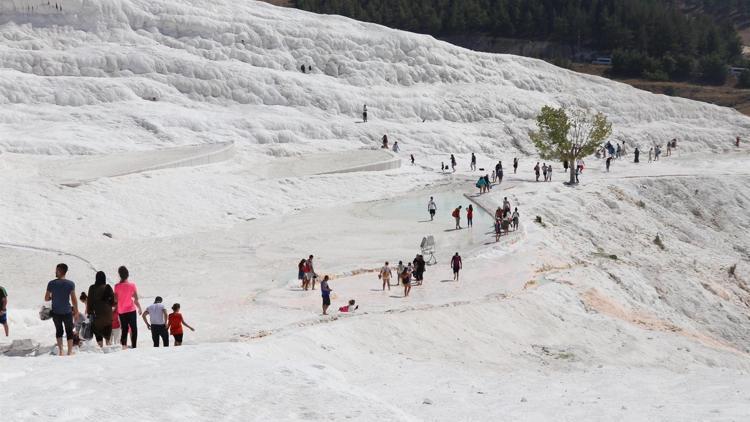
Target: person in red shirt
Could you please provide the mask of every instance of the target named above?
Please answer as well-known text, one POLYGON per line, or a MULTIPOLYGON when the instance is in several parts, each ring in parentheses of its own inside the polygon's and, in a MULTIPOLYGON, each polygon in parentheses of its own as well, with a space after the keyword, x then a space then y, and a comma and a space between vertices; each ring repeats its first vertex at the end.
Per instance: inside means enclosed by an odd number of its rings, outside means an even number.
POLYGON ((174 345, 179 347, 182 343, 183 339, 183 330, 182 325, 184 325, 192 331, 195 329, 185 322, 180 311, 180 303, 175 303, 172 307, 173 312, 168 316, 168 325, 169 331, 174 338, 175 342, 174 345))
POLYGON ((461 229, 460 224, 460 215, 462 207, 463 206, 459 206, 453 211, 452 216, 454 217, 456 224, 456 230, 461 229))
POLYGON ((470 204, 467 209, 467 227, 472 227, 473 225, 473 206, 470 204))

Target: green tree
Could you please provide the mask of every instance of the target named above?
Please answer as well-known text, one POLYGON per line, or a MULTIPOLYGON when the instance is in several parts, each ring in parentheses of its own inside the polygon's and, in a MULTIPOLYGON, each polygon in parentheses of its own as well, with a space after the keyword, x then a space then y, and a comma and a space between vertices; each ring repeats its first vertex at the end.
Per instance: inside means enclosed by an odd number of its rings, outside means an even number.
POLYGON ((747 89, 750 88, 750 71, 746 70, 739 74, 736 87, 743 89, 747 89))
POLYGON ((604 115, 600 113, 593 114, 585 110, 567 110, 563 107, 555 108, 544 106, 537 118, 537 131, 530 132, 530 137, 542 158, 561 161, 566 160, 570 163, 570 185, 575 183, 575 163, 577 159, 590 155, 612 134, 612 126, 604 115))
POLYGON ((701 79, 706 83, 716 85, 722 85, 725 83, 728 76, 728 68, 726 64, 718 54, 712 54, 701 59, 699 63, 699 70, 701 74, 701 79))

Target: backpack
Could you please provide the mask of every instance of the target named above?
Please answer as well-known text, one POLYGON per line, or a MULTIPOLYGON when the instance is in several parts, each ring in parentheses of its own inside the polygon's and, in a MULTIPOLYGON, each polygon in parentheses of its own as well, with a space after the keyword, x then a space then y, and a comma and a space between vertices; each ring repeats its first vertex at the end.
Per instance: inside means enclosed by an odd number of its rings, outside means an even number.
POLYGON ((455 218, 460 216, 460 214, 458 210, 459 209, 455 209, 452 214, 453 217, 455 218))
POLYGON ((45 305, 43 305, 40 310, 39 312, 39 316, 41 320, 48 320, 52 317, 51 314, 51 308, 45 305))

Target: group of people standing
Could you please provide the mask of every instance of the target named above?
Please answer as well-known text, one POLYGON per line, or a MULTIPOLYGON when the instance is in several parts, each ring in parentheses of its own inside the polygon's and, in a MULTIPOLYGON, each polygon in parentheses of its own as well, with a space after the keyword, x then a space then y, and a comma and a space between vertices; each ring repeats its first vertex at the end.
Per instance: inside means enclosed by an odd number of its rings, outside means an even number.
POLYGON ((413 261, 405 265, 400 260, 396 268, 391 268, 387 260, 384 265, 378 272, 378 277, 382 282, 382 290, 385 291, 386 287, 389 291, 391 286, 403 285, 404 289, 404 297, 408 297, 411 290, 412 285, 422 286, 426 269, 426 262, 424 258, 421 254, 417 254, 413 261), (396 283, 391 285, 391 281, 394 277, 394 271, 396 283))
POLYGON ((517 206, 511 214, 511 204, 506 196, 503 201, 502 207, 498 207, 495 213, 495 221, 494 226, 496 242, 498 241, 503 234, 507 235, 510 229, 517 230, 519 225, 520 216, 517 206))
MULTIPOLYGON (((655 161, 659 161, 662 153, 662 147, 660 144, 654 146, 649 149, 648 154, 648 163, 655 161)), ((666 151, 666 156, 668 157, 672 155, 673 150, 677 148, 678 142, 676 138, 675 138, 667 142, 666 151)), ((637 146, 634 151, 634 163, 640 163, 640 150, 637 146)), ((610 163, 608 159, 606 166, 608 172, 609 170, 610 163)))
MULTIPOLYGON (((298 265, 298 280, 300 280, 302 289, 306 291, 309 290, 315 290, 315 284, 318 278, 317 274, 314 267, 314 255, 309 255, 308 259, 302 259, 298 265)), ((323 315, 328 315, 328 310, 331 304, 331 293, 333 290, 330 286, 330 277, 326 274, 320 282, 320 289, 322 301, 322 307, 323 315)), ((348 304, 339 308, 339 312, 354 312, 358 307, 352 298, 348 304)))
POLYGON ((535 173, 536 182, 540 182, 540 173, 543 174, 543 179, 545 182, 552 181, 552 175, 553 171, 551 162, 548 166, 546 163, 543 163, 541 168, 539 162, 537 162, 533 169, 535 173))
POLYGON ((80 313, 75 283, 67 278, 68 266, 62 262, 56 266, 55 272, 56 278, 48 282, 44 297, 45 301, 51 301, 51 306, 40 311, 41 319, 52 319, 55 327, 55 333, 59 355, 63 356, 63 333, 67 342, 67 354, 72 356, 75 343, 88 340, 94 336, 99 347, 108 346, 118 339, 123 349, 127 349, 127 341, 130 336, 130 348, 136 348, 138 335, 137 316, 142 315, 148 329, 152 331, 153 346, 158 347, 160 338, 165 347, 169 345, 168 333, 172 333, 176 346, 182 345, 183 325, 194 331, 184 320, 180 312, 180 305, 176 303, 172 305, 172 313, 168 315, 162 303, 162 298, 157 296, 154 304, 149 306, 145 313, 142 312, 136 284, 129 280, 129 270, 124 266, 118 267, 119 282, 113 287, 107 283, 106 273, 100 271, 96 273, 94 283, 88 288, 88 294, 82 292, 80 299, 85 308, 84 313, 80 313), (150 316, 150 323, 145 317, 150 316))

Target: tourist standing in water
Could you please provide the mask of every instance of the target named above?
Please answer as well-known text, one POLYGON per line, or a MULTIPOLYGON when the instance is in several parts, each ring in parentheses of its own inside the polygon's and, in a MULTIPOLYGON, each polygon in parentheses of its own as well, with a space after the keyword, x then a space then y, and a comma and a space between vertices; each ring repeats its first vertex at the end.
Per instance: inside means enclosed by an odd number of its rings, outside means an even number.
POLYGON ((430 197, 430 201, 428 203, 428 211, 430 215, 430 221, 433 221, 436 213, 436 204, 433 197, 430 197))

